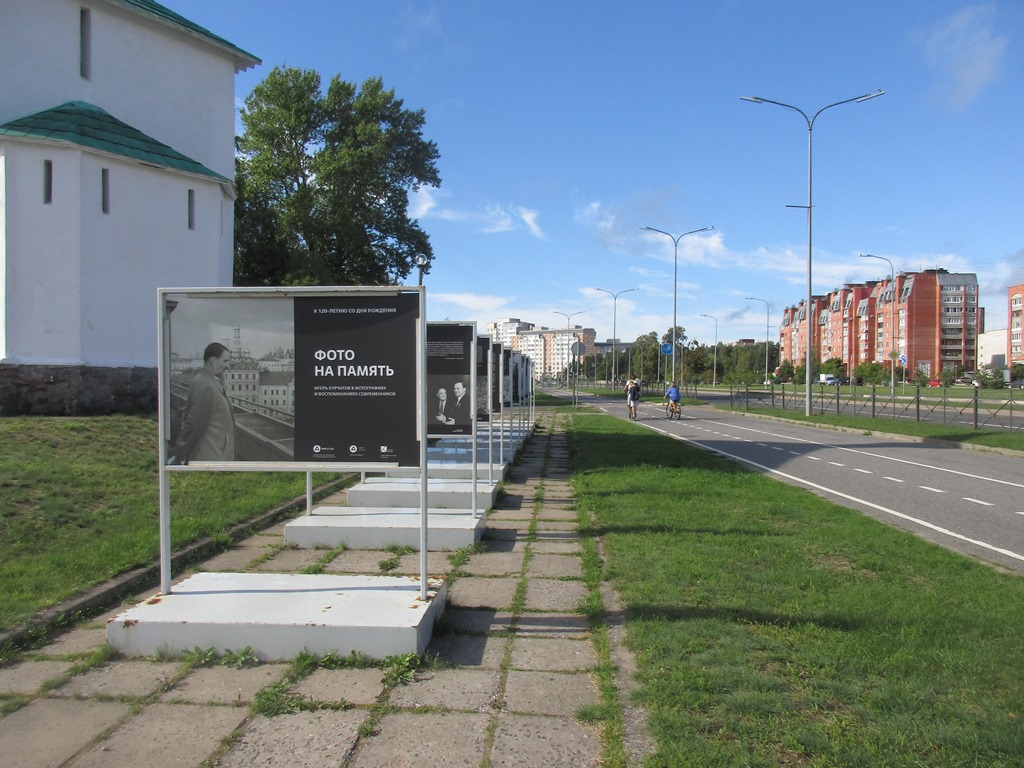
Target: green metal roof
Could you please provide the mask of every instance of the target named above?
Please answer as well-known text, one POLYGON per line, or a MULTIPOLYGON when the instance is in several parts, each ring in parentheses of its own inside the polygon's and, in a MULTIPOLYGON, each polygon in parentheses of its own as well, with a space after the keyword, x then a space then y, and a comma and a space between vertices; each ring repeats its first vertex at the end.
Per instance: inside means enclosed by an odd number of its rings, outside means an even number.
POLYGON ((164 6, 152 0, 107 0, 113 4, 153 17, 159 21, 169 24, 187 32, 193 34, 229 51, 236 57, 235 71, 237 72, 262 63, 260 59, 199 25, 172 11, 164 6))
POLYGON ((4 136, 49 141, 65 142, 106 152, 156 166, 202 175, 221 181, 231 181, 225 177, 115 118, 100 107, 82 101, 73 101, 45 111, 10 121, 0 126, 0 137, 4 136))

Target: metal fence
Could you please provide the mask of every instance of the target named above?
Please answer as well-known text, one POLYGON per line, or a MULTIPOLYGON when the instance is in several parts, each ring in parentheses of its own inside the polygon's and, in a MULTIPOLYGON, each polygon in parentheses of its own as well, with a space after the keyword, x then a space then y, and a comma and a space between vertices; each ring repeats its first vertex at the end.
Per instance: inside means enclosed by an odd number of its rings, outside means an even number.
MULTIPOLYGON (((1024 430, 1024 390, 1017 389, 997 390, 931 388, 897 386, 895 393, 888 387, 879 386, 846 388, 832 385, 820 385, 812 391, 811 413, 893 420, 901 419, 993 429, 1024 430)), ((752 388, 748 386, 729 388, 730 406, 748 409, 761 407, 806 412, 806 387, 780 385, 767 388, 752 388)))

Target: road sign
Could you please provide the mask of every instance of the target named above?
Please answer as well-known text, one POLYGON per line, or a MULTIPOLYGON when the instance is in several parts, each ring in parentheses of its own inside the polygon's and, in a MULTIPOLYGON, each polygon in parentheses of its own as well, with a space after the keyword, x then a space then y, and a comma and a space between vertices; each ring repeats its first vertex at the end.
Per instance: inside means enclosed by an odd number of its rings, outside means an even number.
POLYGON ((585 351, 585 345, 581 342, 577 341, 572 344, 571 348, 571 352, 574 356, 578 357, 583 355, 585 351))
POLYGON ((661 345, 661 350, 664 355, 671 355, 673 347, 671 343, 666 342, 661 345))
POLYGON ((899 359, 901 366, 906 366, 907 360, 907 358, 905 354, 900 354, 899 359))

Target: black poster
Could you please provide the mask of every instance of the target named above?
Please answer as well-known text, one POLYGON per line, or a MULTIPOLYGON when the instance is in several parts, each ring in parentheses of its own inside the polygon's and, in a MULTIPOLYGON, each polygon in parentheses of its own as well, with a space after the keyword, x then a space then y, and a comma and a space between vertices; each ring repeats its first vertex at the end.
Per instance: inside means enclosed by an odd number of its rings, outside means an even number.
POLYGON ((476 341, 477 356, 476 360, 477 382, 477 415, 478 421, 486 423, 490 420, 489 404, 490 400, 489 382, 490 382, 488 363, 491 346, 490 338, 486 336, 479 336, 476 341))
POLYGON ((503 395, 505 404, 510 406, 513 404, 512 395, 512 349, 503 349, 502 353, 503 357, 503 374, 504 380, 503 384, 504 388, 503 395))
POLYGON ((419 466, 419 447, 417 439, 417 343, 419 296, 411 294, 304 297, 294 298, 295 356, 295 459, 299 461, 371 463, 380 462, 409 466, 419 466))
POLYGON ((474 324, 442 323, 427 323, 427 368, 428 436, 435 436, 471 434, 473 421, 471 385, 474 360, 474 346, 475 328, 474 324))
POLYGON ((502 351, 502 344, 497 342, 492 342, 492 374, 491 378, 492 386, 492 413, 500 413, 503 407, 502 398, 502 377, 501 373, 502 351))

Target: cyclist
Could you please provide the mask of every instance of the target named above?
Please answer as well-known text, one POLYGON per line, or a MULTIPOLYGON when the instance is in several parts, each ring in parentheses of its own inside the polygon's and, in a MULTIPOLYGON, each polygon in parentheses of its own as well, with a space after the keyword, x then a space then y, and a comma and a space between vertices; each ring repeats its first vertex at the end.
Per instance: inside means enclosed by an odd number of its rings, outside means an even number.
POLYGON ((670 416, 679 413, 680 394, 679 390, 675 382, 670 382, 664 396, 670 408, 670 416))
POLYGON ((630 378, 627 383, 624 389, 627 396, 627 403, 629 414, 629 418, 635 420, 637 417, 637 404, 640 398, 640 382, 636 378, 634 374, 630 374, 630 378))

